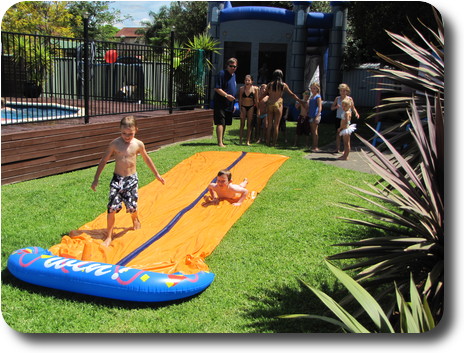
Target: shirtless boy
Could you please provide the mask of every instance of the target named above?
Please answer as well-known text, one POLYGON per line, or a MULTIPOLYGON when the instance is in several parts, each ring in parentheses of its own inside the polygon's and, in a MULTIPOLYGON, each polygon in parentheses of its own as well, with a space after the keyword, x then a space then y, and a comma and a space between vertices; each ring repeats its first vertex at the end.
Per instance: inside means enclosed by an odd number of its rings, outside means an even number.
POLYGON ((267 85, 262 83, 259 89, 258 104, 258 110, 260 113, 257 120, 257 143, 261 143, 261 140, 265 140, 265 136, 267 127, 266 123, 267 115, 266 109, 268 97, 266 89, 267 89, 267 85))
POLYGON ((212 199, 210 201, 203 203, 203 206, 208 206, 213 204, 217 204, 223 200, 227 200, 232 201, 234 206, 240 206, 245 199, 249 191, 245 188, 248 182, 246 178, 239 184, 235 184, 231 183, 232 177, 231 172, 227 170, 222 170, 218 172, 217 179, 217 183, 211 183, 208 188, 212 199))
POLYGON ((300 111, 298 117, 296 130, 294 146, 298 146, 299 136, 305 136, 306 142, 306 147, 309 147, 308 143, 309 141, 310 128, 310 124, 308 115, 309 109, 309 103, 310 93, 306 90, 303 94, 303 102, 301 103, 297 101, 294 107, 300 111))
POLYGON ((119 212, 122 208, 122 201, 126 206, 126 211, 131 214, 134 230, 142 228, 137 212, 138 190, 138 179, 136 169, 136 163, 137 155, 140 154, 157 179, 163 184, 166 182, 158 172, 153 162, 147 153, 143 142, 135 138, 135 135, 138 130, 135 118, 132 116, 127 116, 121 120, 120 124, 121 136, 113 140, 104 154, 98 166, 91 188, 95 191, 98 185, 99 178, 108 161, 113 157, 115 161, 115 165, 114 174, 110 184, 110 190, 108 206, 107 223, 107 236, 102 245, 109 246, 113 237, 113 230, 115 222, 115 214, 119 212))

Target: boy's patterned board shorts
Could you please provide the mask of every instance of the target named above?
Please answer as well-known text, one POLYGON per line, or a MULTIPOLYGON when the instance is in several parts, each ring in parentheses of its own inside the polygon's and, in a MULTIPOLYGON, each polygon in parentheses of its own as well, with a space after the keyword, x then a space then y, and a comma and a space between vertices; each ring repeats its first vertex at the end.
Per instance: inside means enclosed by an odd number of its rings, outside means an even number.
POLYGON ((118 213, 122 208, 122 203, 124 202, 126 209, 128 213, 133 213, 137 211, 138 191, 138 178, 137 173, 129 176, 123 177, 117 174, 114 174, 110 184, 110 189, 109 200, 107 208, 109 213, 115 212, 118 213))
POLYGON ((309 119, 305 116, 299 115, 298 117, 296 130, 296 134, 300 136, 301 135, 309 135, 310 133, 310 124, 309 119))

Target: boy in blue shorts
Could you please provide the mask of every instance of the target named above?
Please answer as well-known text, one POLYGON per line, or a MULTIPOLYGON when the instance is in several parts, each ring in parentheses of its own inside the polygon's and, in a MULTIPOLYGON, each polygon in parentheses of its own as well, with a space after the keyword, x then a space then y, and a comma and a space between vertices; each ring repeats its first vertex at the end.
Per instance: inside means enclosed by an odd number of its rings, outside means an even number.
POLYGON ((107 236, 102 245, 109 246, 113 237, 113 230, 115 222, 115 214, 119 212, 122 208, 122 203, 126 204, 126 211, 131 214, 134 229, 141 229, 141 224, 137 212, 138 190, 138 179, 136 169, 136 159, 138 154, 140 154, 157 179, 163 184, 166 182, 158 172, 153 162, 147 153, 143 142, 135 138, 135 135, 138 130, 135 117, 129 116, 122 119, 120 123, 121 136, 112 141, 99 163, 91 188, 95 191, 101 174, 108 161, 113 157, 115 161, 115 165, 114 174, 110 184, 110 192, 108 205, 107 224, 107 236))

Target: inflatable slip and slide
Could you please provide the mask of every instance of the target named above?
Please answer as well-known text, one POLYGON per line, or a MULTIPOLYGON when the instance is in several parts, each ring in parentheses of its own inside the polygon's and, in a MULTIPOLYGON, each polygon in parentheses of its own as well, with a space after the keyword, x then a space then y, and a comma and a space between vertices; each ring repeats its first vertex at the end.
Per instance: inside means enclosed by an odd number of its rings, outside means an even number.
POLYGON ((143 229, 133 230, 131 216, 122 211, 117 215, 113 240, 109 247, 100 244, 106 235, 106 212, 63 238, 61 243, 53 246, 48 250, 36 247, 28 247, 16 251, 8 258, 8 269, 16 278, 33 284, 68 291, 115 299, 144 302, 155 302, 175 300, 195 295, 208 287, 215 277, 203 260, 212 252, 232 226, 253 202, 254 196, 262 190, 270 178, 289 157, 279 155, 238 152, 201 152, 185 160, 163 175, 166 185, 155 180, 139 190, 139 216, 143 229), (234 206, 228 201, 221 201, 219 205, 203 206, 204 199, 209 195, 208 186, 215 178, 220 169, 230 169, 234 183, 239 183, 247 177, 249 194, 241 206, 234 206))

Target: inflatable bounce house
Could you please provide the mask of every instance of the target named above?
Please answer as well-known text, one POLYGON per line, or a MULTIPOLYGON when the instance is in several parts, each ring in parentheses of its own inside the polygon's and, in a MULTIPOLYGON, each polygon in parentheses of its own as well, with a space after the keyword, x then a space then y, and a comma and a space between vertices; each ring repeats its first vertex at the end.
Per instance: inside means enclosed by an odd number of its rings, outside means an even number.
POLYGON ((341 69, 343 49, 346 43, 347 2, 331 2, 332 13, 310 12, 311 1, 294 1, 292 10, 270 7, 251 6, 233 7, 229 1, 209 1, 208 20, 211 36, 219 41, 223 52, 213 58, 213 63, 217 69, 224 67, 224 61, 231 57, 236 57, 239 62, 237 74, 237 84, 243 84, 245 74, 252 74, 255 84, 269 83, 273 70, 280 69, 284 72, 284 80, 296 94, 300 95, 314 81, 318 81, 321 85, 322 98, 331 102, 338 94, 338 86, 343 78, 341 69))

